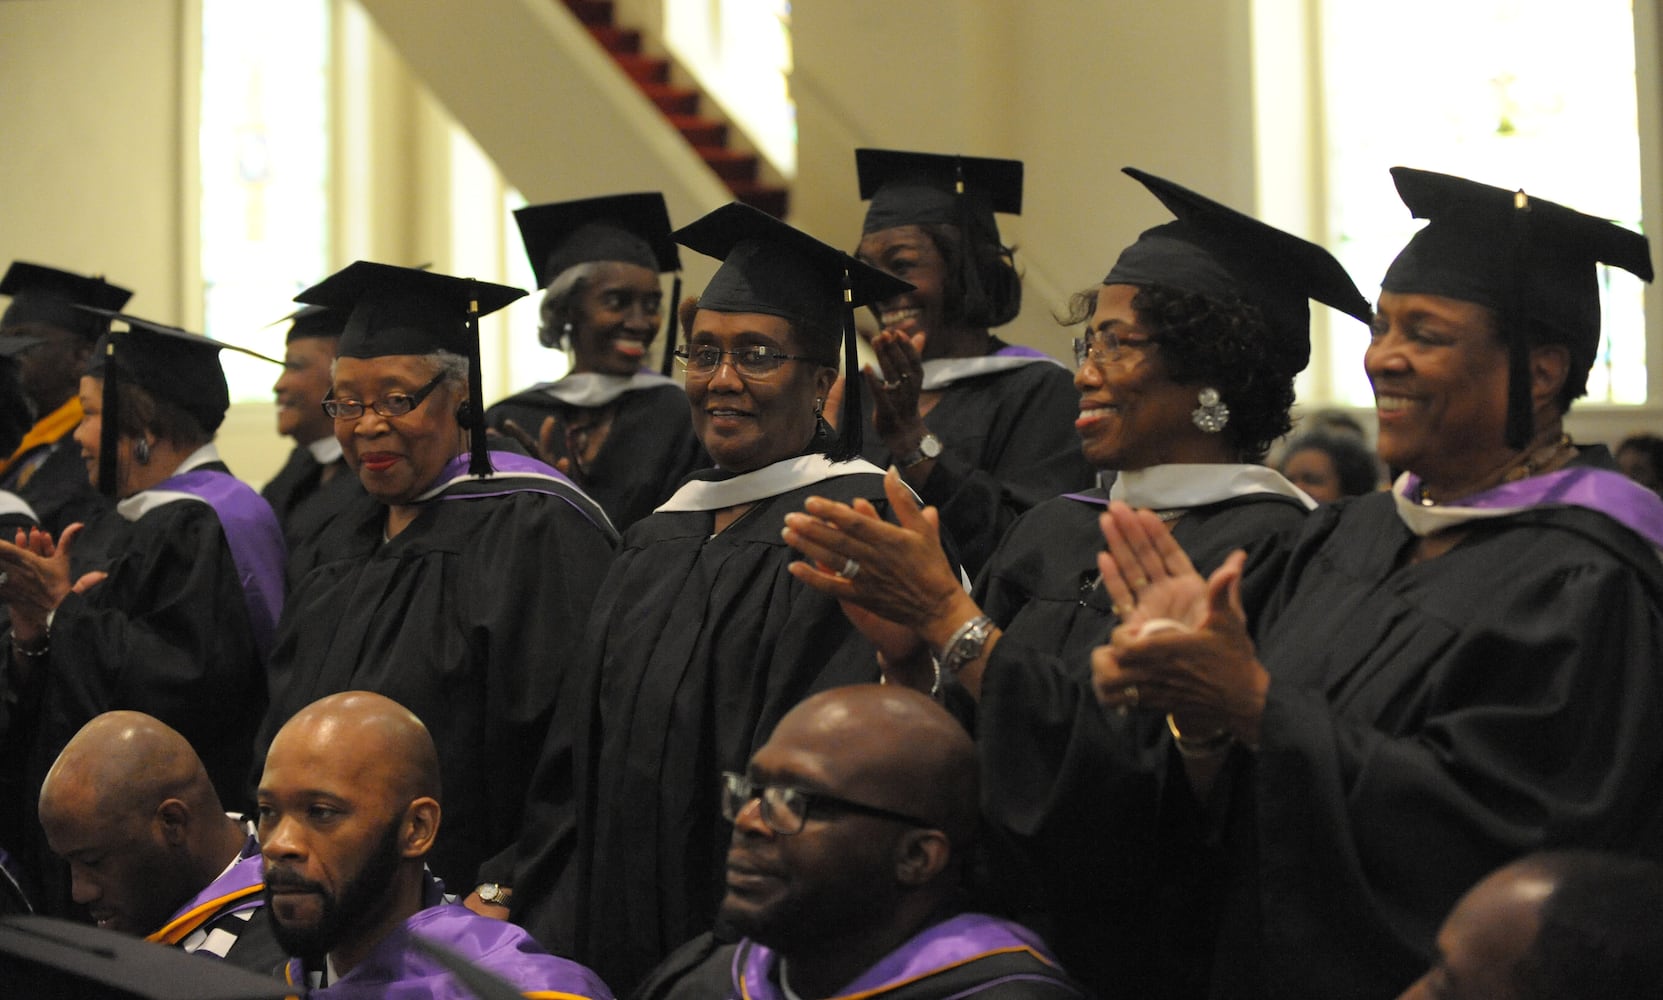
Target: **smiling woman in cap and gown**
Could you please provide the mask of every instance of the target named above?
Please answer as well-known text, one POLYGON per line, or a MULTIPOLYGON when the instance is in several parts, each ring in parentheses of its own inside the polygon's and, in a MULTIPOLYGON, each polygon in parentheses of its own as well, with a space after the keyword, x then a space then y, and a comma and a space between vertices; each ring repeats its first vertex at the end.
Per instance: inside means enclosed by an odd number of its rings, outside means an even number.
POLYGON ((271 704, 257 744, 260 753, 290 715, 327 694, 350 690, 373 691, 397 701, 426 722, 439 749, 447 802, 445 832, 430 858, 431 868, 457 892, 466 893, 482 860, 510 846, 518 833, 525 793, 566 665, 572 661, 598 585, 612 559, 616 535, 598 505, 565 477, 542 462, 508 451, 487 451, 481 412, 476 319, 524 295, 517 289, 413 269, 359 261, 300 294, 298 300, 347 312, 330 391, 336 436, 368 495, 332 523, 318 542, 317 566, 294 586, 270 666, 271 704))
POLYGON ((21 710, 12 719, 30 719, 26 751, 31 775, 42 776, 71 736, 92 717, 112 709, 136 709, 160 719, 186 737, 201 758, 226 804, 247 801, 252 739, 265 703, 264 668, 283 601, 283 542, 275 517, 260 496, 229 473, 212 442, 230 402, 218 355, 225 344, 159 324, 115 314, 118 327, 101 338, 79 392, 85 416, 75 434, 87 472, 115 502, 120 528, 105 538, 106 569, 76 580, 69 566, 79 528, 73 525, 55 539, 43 532, 33 533, 24 549, 0 539, 0 595, 11 608, 8 685, 21 710))
POLYGON ((1083 457, 1074 427, 1077 399, 1068 370, 1040 350, 1005 343, 988 330, 1014 320, 1022 303, 1020 278, 995 222, 995 212, 1015 214, 1021 210, 1023 166, 1019 161, 858 148, 856 156, 861 198, 870 200, 857 257, 916 287, 869 304, 882 329, 870 342, 880 366, 867 374, 866 458, 882 467, 896 465, 909 485, 939 511, 971 574, 977 574, 1016 516, 1038 502, 1092 485, 1093 471, 1083 457))
POLYGON ((1663 501, 1620 475, 1604 448, 1574 445, 1561 429, 1564 410, 1583 392, 1599 339, 1599 263, 1652 277, 1648 246, 1641 235, 1532 196, 1437 173, 1394 168, 1398 190, 1414 215, 1428 219, 1385 274, 1365 365, 1376 394, 1381 458, 1406 471, 1391 490, 1317 509, 1286 553, 1279 584, 1260 607, 1241 607, 1236 558, 1203 582, 1149 513, 1113 508, 1104 580, 1127 620, 1093 657, 1097 693, 1108 707, 1175 715, 1200 742, 1173 777, 1208 807, 1166 828, 1166 865, 1212 868, 1222 876, 1216 894, 1167 911, 1169 940, 1195 937, 1211 956, 1210 992, 1230 996, 1392 996, 1429 965, 1439 920, 1463 891, 1490 870, 1535 849, 1576 846, 1663 855, 1663 675, 1663 501))
MULTIPOLYGON (((582 690, 563 701, 534 789, 537 817, 521 841, 514 916, 555 952, 577 956, 625 994, 670 950, 710 927, 723 891, 722 873, 729 830, 720 812, 717 775, 743 766, 785 712, 813 690, 877 678, 873 652, 833 601, 799 584, 786 569, 796 555, 781 539, 782 518, 814 493, 886 508, 881 470, 859 459, 858 435, 834 436, 820 414, 840 364, 852 363, 855 337, 844 289, 857 305, 896 294, 904 284, 748 206, 735 202, 678 231, 678 243, 724 261, 691 314, 685 357, 693 424, 717 467, 695 475, 653 514, 632 526, 598 600, 587 642, 582 690)), ((845 422, 859 409, 858 388, 843 400, 845 422)))
MULTIPOLYGON (((1086 326, 1076 345, 1078 426, 1087 459, 1115 477, 1112 485, 1047 500, 1020 517, 995 551, 972 596, 964 595, 947 561, 923 532, 875 524, 850 510, 815 507, 791 521, 791 540, 823 566, 855 557, 864 567, 853 581, 800 567, 809 583, 905 626, 914 650, 894 649, 894 662, 934 647, 939 663, 976 702, 975 725, 984 786, 983 807, 991 829, 987 906, 1013 913, 1045 935, 1065 967, 1102 996, 1139 996, 1155 992, 1164 973, 1150 960, 1158 951, 1144 904, 1153 899, 1152 869, 1103 846, 1119 841, 1151 846, 1169 734, 1161 718, 1104 714, 1091 689, 1091 652, 1119 620, 1098 579, 1099 519, 1111 498, 1157 508, 1193 561, 1211 570, 1236 548, 1268 549, 1279 534, 1297 530, 1313 502, 1277 473, 1255 463, 1288 427, 1294 377, 1309 361, 1310 297, 1368 321, 1369 304, 1330 253, 1157 176, 1126 168, 1178 218, 1147 231, 1122 252, 1100 287, 1075 297, 1075 318, 1086 326)), ((1256 573, 1249 585, 1261 591, 1275 584, 1275 573, 1256 573)), ((937 683, 926 668, 920 686, 937 683)))
POLYGON ((543 455, 580 483, 603 506, 620 532, 649 513, 672 494, 689 472, 710 465, 693 431, 685 392, 669 377, 675 341, 675 317, 667 324, 662 374, 644 368, 664 311, 658 273, 680 269, 663 196, 655 192, 601 197, 526 207, 514 213, 543 296, 539 337, 545 347, 561 347, 572 353, 571 373, 557 381, 538 384, 489 408, 487 425, 501 431, 509 420, 539 444, 543 455))

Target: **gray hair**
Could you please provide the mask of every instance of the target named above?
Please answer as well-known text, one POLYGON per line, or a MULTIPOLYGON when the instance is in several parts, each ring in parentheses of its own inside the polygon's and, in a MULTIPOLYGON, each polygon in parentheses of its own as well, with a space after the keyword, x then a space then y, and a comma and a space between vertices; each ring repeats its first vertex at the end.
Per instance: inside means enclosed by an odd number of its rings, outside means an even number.
POLYGON ((579 291, 581 284, 594 273, 600 263, 591 261, 579 263, 565 269, 552 280, 547 287, 545 298, 557 309, 565 309, 570 298, 579 291))
POLYGON ((469 374, 469 362, 466 357, 441 349, 425 355, 424 360, 430 364, 435 376, 443 375, 446 385, 466 391, 469 374))
POLYGON ((576 304, 581 291, 601 263, 592 261, 575 264, 559 273, 548 285, 543 298, 545 321, 552 321, 555 325, 540 331, 540 339, 544 346, 565 349, 572 347, 564 329, 565 325, 575 325, 578 320, 576 304))

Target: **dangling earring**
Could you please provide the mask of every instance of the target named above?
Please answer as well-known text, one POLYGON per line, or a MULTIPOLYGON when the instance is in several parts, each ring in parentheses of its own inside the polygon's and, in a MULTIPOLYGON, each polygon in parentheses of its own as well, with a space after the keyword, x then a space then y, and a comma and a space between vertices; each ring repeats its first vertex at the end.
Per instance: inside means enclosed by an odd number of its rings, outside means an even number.
POLYGON ((1228 406, 1223 403, 1216 389, 1207 386, 1198 392, 1198 407, 1191 412, 1192 421, 1197 428, 1207 433, 1218 433, 1227 426, 1230 414, 1228 406))
POLYGON ((824 399, 815 399, 814 412, 817 420, 821 419, 823 416, 824 399))
POLYGON ((562 332, 565 338, 570 339, 574 332, 574 324, 568 320, 562 327, 562 332))
POLYGON ((151 457, 151 446, 147 438, 140 438, 135 441, 133 449, 134 457, 136 463, 142 466, 147 465, 151 457))

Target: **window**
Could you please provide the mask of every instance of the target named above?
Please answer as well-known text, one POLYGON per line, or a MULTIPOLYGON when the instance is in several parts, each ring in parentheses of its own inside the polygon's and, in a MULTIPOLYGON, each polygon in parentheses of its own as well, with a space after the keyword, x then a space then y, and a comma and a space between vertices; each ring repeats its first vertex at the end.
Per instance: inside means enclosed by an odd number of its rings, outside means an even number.
MULTIPOLYGON (((207 334, 281 358, 286 325, 269 326, 292 309, 292 295, 322 278, 328 272, 330 0, 290 0, 280 5, 246 3, 242 0, 201 0, 202 46, 199 143, 200 195, 200 242, 204 327, 207 334)), ((277 372, 268 364, 227 351, 222 358, 233 402, 268 401, 277 372)))
MULTIPOLYGON (((1260 0, 1255 9, 1255 51, 1261 133, 1260 178, 1273 189, 1267 210, 1319 191, 1304 231, 1331 247, 1370 298, 1394 255, 1424 222, 1412 219, 1392 188, 1387 169, 1396 164, 1436 170, 1530 193, 1641 229, 1642 184, 1634 3, 1630 0, 1586 0, 1571 7, 1542 0, 1407 0, 1385 7, 1353 0, 1260 0), (1288 81, 1318 51, 1313 100, 1288 81), (1317 107, 1318 125, 1296 137, 1287 107, 1317 107)), ((1646 334, 1642 281, 1617 269, 1602 268, 1603 342, 1589 381, 1589 402, 1639 405, 1647 401, 1646 334)), ((1338 404, 1367 405, 1373 400, 1360 363, 1367 336, 1337 321, 1326 349, 1318 349, 1301 391, 1338 404)))

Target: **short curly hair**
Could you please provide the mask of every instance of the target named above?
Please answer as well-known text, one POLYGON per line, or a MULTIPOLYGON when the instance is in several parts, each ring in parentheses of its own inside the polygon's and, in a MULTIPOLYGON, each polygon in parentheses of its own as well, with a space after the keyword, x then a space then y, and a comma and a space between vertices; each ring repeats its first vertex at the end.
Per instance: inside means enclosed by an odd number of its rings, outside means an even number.
POLYGON ((1336 472, 1342 497, 1361 496, 1375 491, 1379 485, 1379 474, 1375 456, 1361 443, 1344 436, 1315 432, 1293 440, 1284 451, 1280 466, 1285 471, 1290 459, 1299 452, 1313 450, 1327 455, 1336 472))
MULTIPOLYGON (((1260 308, 1239 298, 1221 299, 1180 291, 1161 285, 1141 286, 1132 300, 1133 309, 1157 346, 1168 378, 1177 383, 1213 387, 1230 410, 1229 421, 1221 432, 1243 462, 1261 462, 1273 443, 1291 429, 1290 411, 1295 399, 1293 375, 1271 350, 1272 336, 1260 308)), ((1096 309, 1100 286, 1074 294, 1061 321, 1073 327, 1089 321, 1096 309)))

